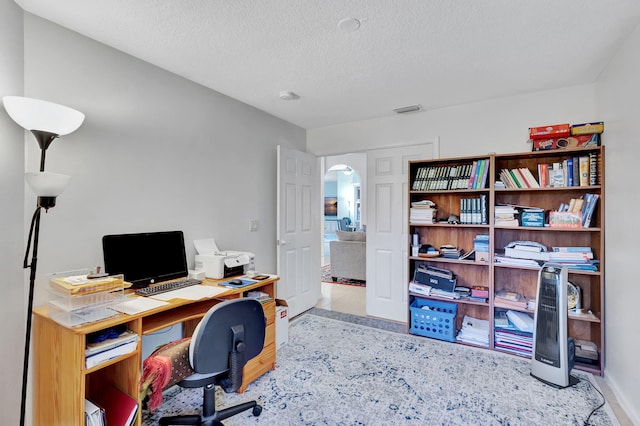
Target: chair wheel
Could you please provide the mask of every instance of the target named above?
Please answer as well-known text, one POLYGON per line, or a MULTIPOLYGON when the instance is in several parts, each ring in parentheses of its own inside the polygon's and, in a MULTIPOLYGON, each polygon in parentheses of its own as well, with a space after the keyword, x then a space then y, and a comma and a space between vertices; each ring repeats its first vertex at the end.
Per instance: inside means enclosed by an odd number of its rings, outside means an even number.
POLYGON ((260 415, 262 411, 262 406, 258 405, 256 405, 252 410, 252 414, 256 417, 260 416, 260 415))

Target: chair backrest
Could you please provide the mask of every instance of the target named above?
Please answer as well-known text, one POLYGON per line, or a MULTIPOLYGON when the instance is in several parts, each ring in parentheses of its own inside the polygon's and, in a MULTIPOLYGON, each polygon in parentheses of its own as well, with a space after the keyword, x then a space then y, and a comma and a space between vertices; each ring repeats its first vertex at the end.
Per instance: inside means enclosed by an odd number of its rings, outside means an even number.
POLYGON ((239 351, 243 352, 243 364, 258 355, 262 350, 264 344, 266 321, 262 305, 254 299, 246 298, 240 298, 222 302, 214 306, 207 312, 194 331, 189 348, 190 364, 197 374, 220 374, 230 369, 230 354, 239 351))
POLYGON ((347 226, 348 226, 350 221, 348 218, 345 218, 337 220, 337 229, 342 231, 346 231, 348 230, 347 226))

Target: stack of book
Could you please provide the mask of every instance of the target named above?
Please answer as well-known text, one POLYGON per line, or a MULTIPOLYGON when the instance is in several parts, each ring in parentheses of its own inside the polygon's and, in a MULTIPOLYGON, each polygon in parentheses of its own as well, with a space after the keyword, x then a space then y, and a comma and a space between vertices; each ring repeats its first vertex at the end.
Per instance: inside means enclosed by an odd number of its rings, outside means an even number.
POLYGON ((533 345, 533 318, 529 315, 525 313, 510 310, 508 311, 496 311, 494 319, 495 328, 494 333, 495 340, 494 344, 496 348, 522 356, 531 357, 533 345))
POLYGON ((455 246, 451 245, 445 245, 440 247, 440 252, 442 257, 446 258, 455 259, 459 259, 463 253, 463 250, 462 250, 455 246))
POLYGON ((519 222, 517 216, 520 212, 514 206, 510 205, 496 205, 494 209, 494 219, 495 226, 511 226, 515 227, 519 226, 519 222))
POLYGON ((435 223, 435 220, 437 211, 436 207, 434 203, 428 200, 421 200, 423 201, 412 202, 410 210, 410 223, 415 224, 431 224, 435 223))
POLYGON ((527 309, 528 301, 523 295, 517 292, 509 291, 505 290, 501 290, 495 293, 494 302, 495 306, 510 309, 518 309, 522 310, 527 309))
POLYGON ((489 347, 489 321, 476 318, 465 315, 462 323, 462 327, 456 337, 456 341, 480 346, 485 347, 489 347))
POLYGON ((571 270, 597 271, 598 265, 598 261, 594 259, 594 256, 591 247, 552 247, 552 251, 548 253, 549 257, 549 261, 555 263, 566 266, 571 270))
POLYGON ((508 169, 502 169, 499 175, 500 180, 506 188, 540 188, 541 186, 529 169, 522 167, 524 168, 508 169))

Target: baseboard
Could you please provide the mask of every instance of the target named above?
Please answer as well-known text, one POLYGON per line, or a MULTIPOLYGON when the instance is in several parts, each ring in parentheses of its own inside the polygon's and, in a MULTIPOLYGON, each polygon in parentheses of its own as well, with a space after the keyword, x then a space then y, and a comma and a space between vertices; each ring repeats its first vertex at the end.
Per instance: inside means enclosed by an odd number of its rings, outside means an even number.
POLYGON ((620 389, 615 379, 615 376, 607 370, 605 370, 604 380, 614 395, 619 406, 622 408, 629 419, 634 425, 640 425, 640 412, 637 411, 640 409, 637 405, 632 404, 620 389))

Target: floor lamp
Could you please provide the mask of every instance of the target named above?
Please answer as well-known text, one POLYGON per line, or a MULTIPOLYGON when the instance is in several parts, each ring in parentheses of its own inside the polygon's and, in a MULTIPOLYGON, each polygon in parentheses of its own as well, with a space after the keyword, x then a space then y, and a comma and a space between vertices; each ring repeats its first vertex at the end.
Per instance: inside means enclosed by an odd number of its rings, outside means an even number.
POLYGON ((32 317, 33 298, 36 274, 40 220, 42 208, 46 211, 55 206, 56 197, 62 193, 68 184, 70 176, 55 173, 45 172, 45 157, 47 149, 54 139, 75 131, 82 123, 84 119, 84 114, 71 108, 42 100, 16 96, 5 96, 2 101, 9 116, 17 123, 25 129, 31 131, 41 148, 40 171, 26 173, 25 178, 28 185, 38 197, 37 205, 32 217, 23 265, 25 269, 30 267, 29 289, 23 365, 20 422, 21 426, 25 425, 25 415, 32 317), (31 260, 29 263, 29 255, 31 251, 31 260))

